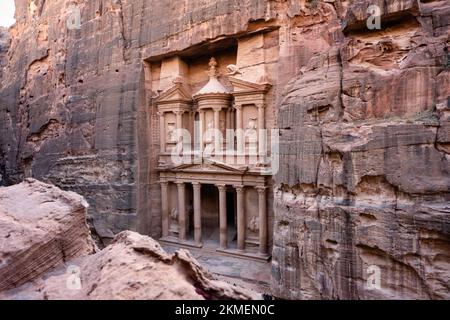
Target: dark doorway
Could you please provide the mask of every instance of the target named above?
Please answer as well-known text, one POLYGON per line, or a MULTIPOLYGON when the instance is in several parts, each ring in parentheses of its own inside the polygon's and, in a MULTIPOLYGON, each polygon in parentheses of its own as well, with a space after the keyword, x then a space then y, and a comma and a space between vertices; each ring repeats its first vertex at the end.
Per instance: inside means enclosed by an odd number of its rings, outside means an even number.
POLYGON ((227 212, 227 221, 228 245, 231 247, 235 247, 235 244, 237 240, 236 223, 237 216, 236 215, 237 210, 236 193, 233 188, 230 188, 227 192, 226 196, 227 212))
POLYGON ((219 194, 216 185, 202 184, 201 194, 202 208, 202 234, 203 244, 208 247, 216 248, 219 241, 219 194))

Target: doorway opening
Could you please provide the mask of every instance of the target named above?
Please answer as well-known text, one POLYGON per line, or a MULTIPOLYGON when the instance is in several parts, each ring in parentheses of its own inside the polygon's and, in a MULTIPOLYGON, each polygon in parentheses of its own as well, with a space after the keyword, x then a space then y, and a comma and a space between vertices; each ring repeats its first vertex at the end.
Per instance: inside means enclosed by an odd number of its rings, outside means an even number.
POLYGON ((227 189, 226 197, 227 217, 227 230, 228 248, 236 248, 237 238, 237 197, 234 188, 230 188, 227 189))
POLYGON ((217 248, 219 241, 220 237, 219 224, 219 193, 216 185, 202 184, 201 189, 201 208, 202 236, 202 242, 205 247, 217 248))

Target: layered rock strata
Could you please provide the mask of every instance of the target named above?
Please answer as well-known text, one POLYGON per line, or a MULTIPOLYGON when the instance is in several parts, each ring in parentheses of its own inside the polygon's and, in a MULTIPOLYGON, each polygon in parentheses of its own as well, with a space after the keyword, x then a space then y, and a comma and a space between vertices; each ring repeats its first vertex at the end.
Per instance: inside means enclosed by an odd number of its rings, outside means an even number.
POLYGON ((88 203, 82 197, 72 192, 62 191, 56 187, 28 178, 24 183, 10 187, 0 187, 0 247, 0 291, 15 288, 72 259, 93 253, 95 249, 86 221, 88 203))

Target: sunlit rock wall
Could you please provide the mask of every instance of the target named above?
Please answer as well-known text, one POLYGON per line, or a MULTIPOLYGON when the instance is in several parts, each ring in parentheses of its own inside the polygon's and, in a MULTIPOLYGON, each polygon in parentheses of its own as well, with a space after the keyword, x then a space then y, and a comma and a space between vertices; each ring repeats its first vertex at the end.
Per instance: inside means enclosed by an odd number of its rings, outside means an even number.
POLYGON ((271 79, 278 89, 274 94, 278 110, 274 120, 281 131, 281 169, 275 178, 274 205, 273 292, 281 298, 449 298, 449 201, 449 163, 450 141, 449 117, 450 73, 444 49, 449 43, 449 1, 424 1, 214 0, 136 0, 46 1, 16 0, 17 24, 10 31, 10 49, 0 56, 5 67, 0 76, 0 171, 3 183, 12 184, 26 177, 42 179, 84 195, 90 204, 90 220, 101 238, 108 239, 121 230, 130 229, 157 237, 160 232, 160 196, 156 168, 159 145, 156 113, 149 106, 154 93, 149 82, 146 59, 180 51, 210 41, 247 34, 268 27, 279 30, 279 54, 278 73, 271 79), (377 4, 381 11, 381 30, 368 31, 366 25, 368 4, 377 4), (381 268, 381 289, 367 290, 368 266, 381 268), (67 28, 71 2, 81 11, 81 29, 67 28))

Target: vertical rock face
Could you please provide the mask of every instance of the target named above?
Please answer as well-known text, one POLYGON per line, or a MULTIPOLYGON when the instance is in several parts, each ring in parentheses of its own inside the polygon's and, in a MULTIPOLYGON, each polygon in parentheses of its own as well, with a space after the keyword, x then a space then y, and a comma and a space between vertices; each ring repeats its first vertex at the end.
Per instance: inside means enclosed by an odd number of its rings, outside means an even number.
MULTIPOLYGON (((324 24, 300 30, 300 37, 313 33, 318 37, 313 43, 321 43, 313 56, 305 59, 300 73, 286 87, 279 111, 279 125, 282 131, 281 154, 281 170, 277 178, 278 188, 275 197, 276 219, 274 237, 273 287, 276 295, 287 298, 314 299, 416 298, 421 299, 450 298, 450 156, 448 148, 450 71, 444 62, 449 39, 449 16, 442 17, 450 8, 447 1, 429 1, 420 4, 414 1, 398 1, 380 2, 382 30, 369 31, 366 26, 366 9, 373 1, 349 2, 343 16, 334 1, 334 9, 328 4, 320 5, 321 10, 329 9, 329 16, 321 14, 324 24), (341 13, 346 29, 334 36, 327 29, 341 13)), ((304 46, 315 47, 308 42, 304 46)))
POLYGON ((160 235, 160 194, 156 169, 159 146, 156 113, 148 106, 156 93, 149 89, 149 58, 175 53, 217 40, 238 37, 264 29, 278 30, 279 61, 272 79, 278 89, 273 93, 279 109, 273 117, 281 131, 280 170, 275 179, 273 271, 274 294, 283 298, 441 298, 449 296, 449 228, 450 76, 448 51, 450 6, 447 1, 394 0, 390 1, 240 0, 171 1, 152 0, 120 0, 70 1, 16 0, 16 25, 9 30, 11 39, 8 50, 0 53, 4 67, 0 76, 0 184, 12 184, 26 177, 39 178, 84 195, 90 204, 90 218, 100 236, 105 239, 124 229, 136 230, 156 237, 160 235), (381 14, 381 29, 368 30, 366 20, 374 21, 366 9, 376 3, 381 14), (380 269, 381 289, 367 290, 370 273, 380 269))
POLYGON ((121 230, 130 229, 157 237, 161 231, 158 178, 156 170, 159 140, 153 139, 158 128, 150 127, 151 119, 156 116, 149 108, 149 100, 154 93, 146 91, 145 58, 177 51, 226 34, 231 35, 245 31, 249 21, 263 19, 267 10, 265 2, 250 0, 243 7, 240 0, 203 1, 176 1, 122 0, 70 1, 16 0, 16 25, 10 30, 12 37, 10 49, 2 59, 6 66, 0 81, 0 171, 4 184, 15 184, 25 177, 34 177, 82 194, 90 204, 90 218, 101 238, 111 238, 121 230))

